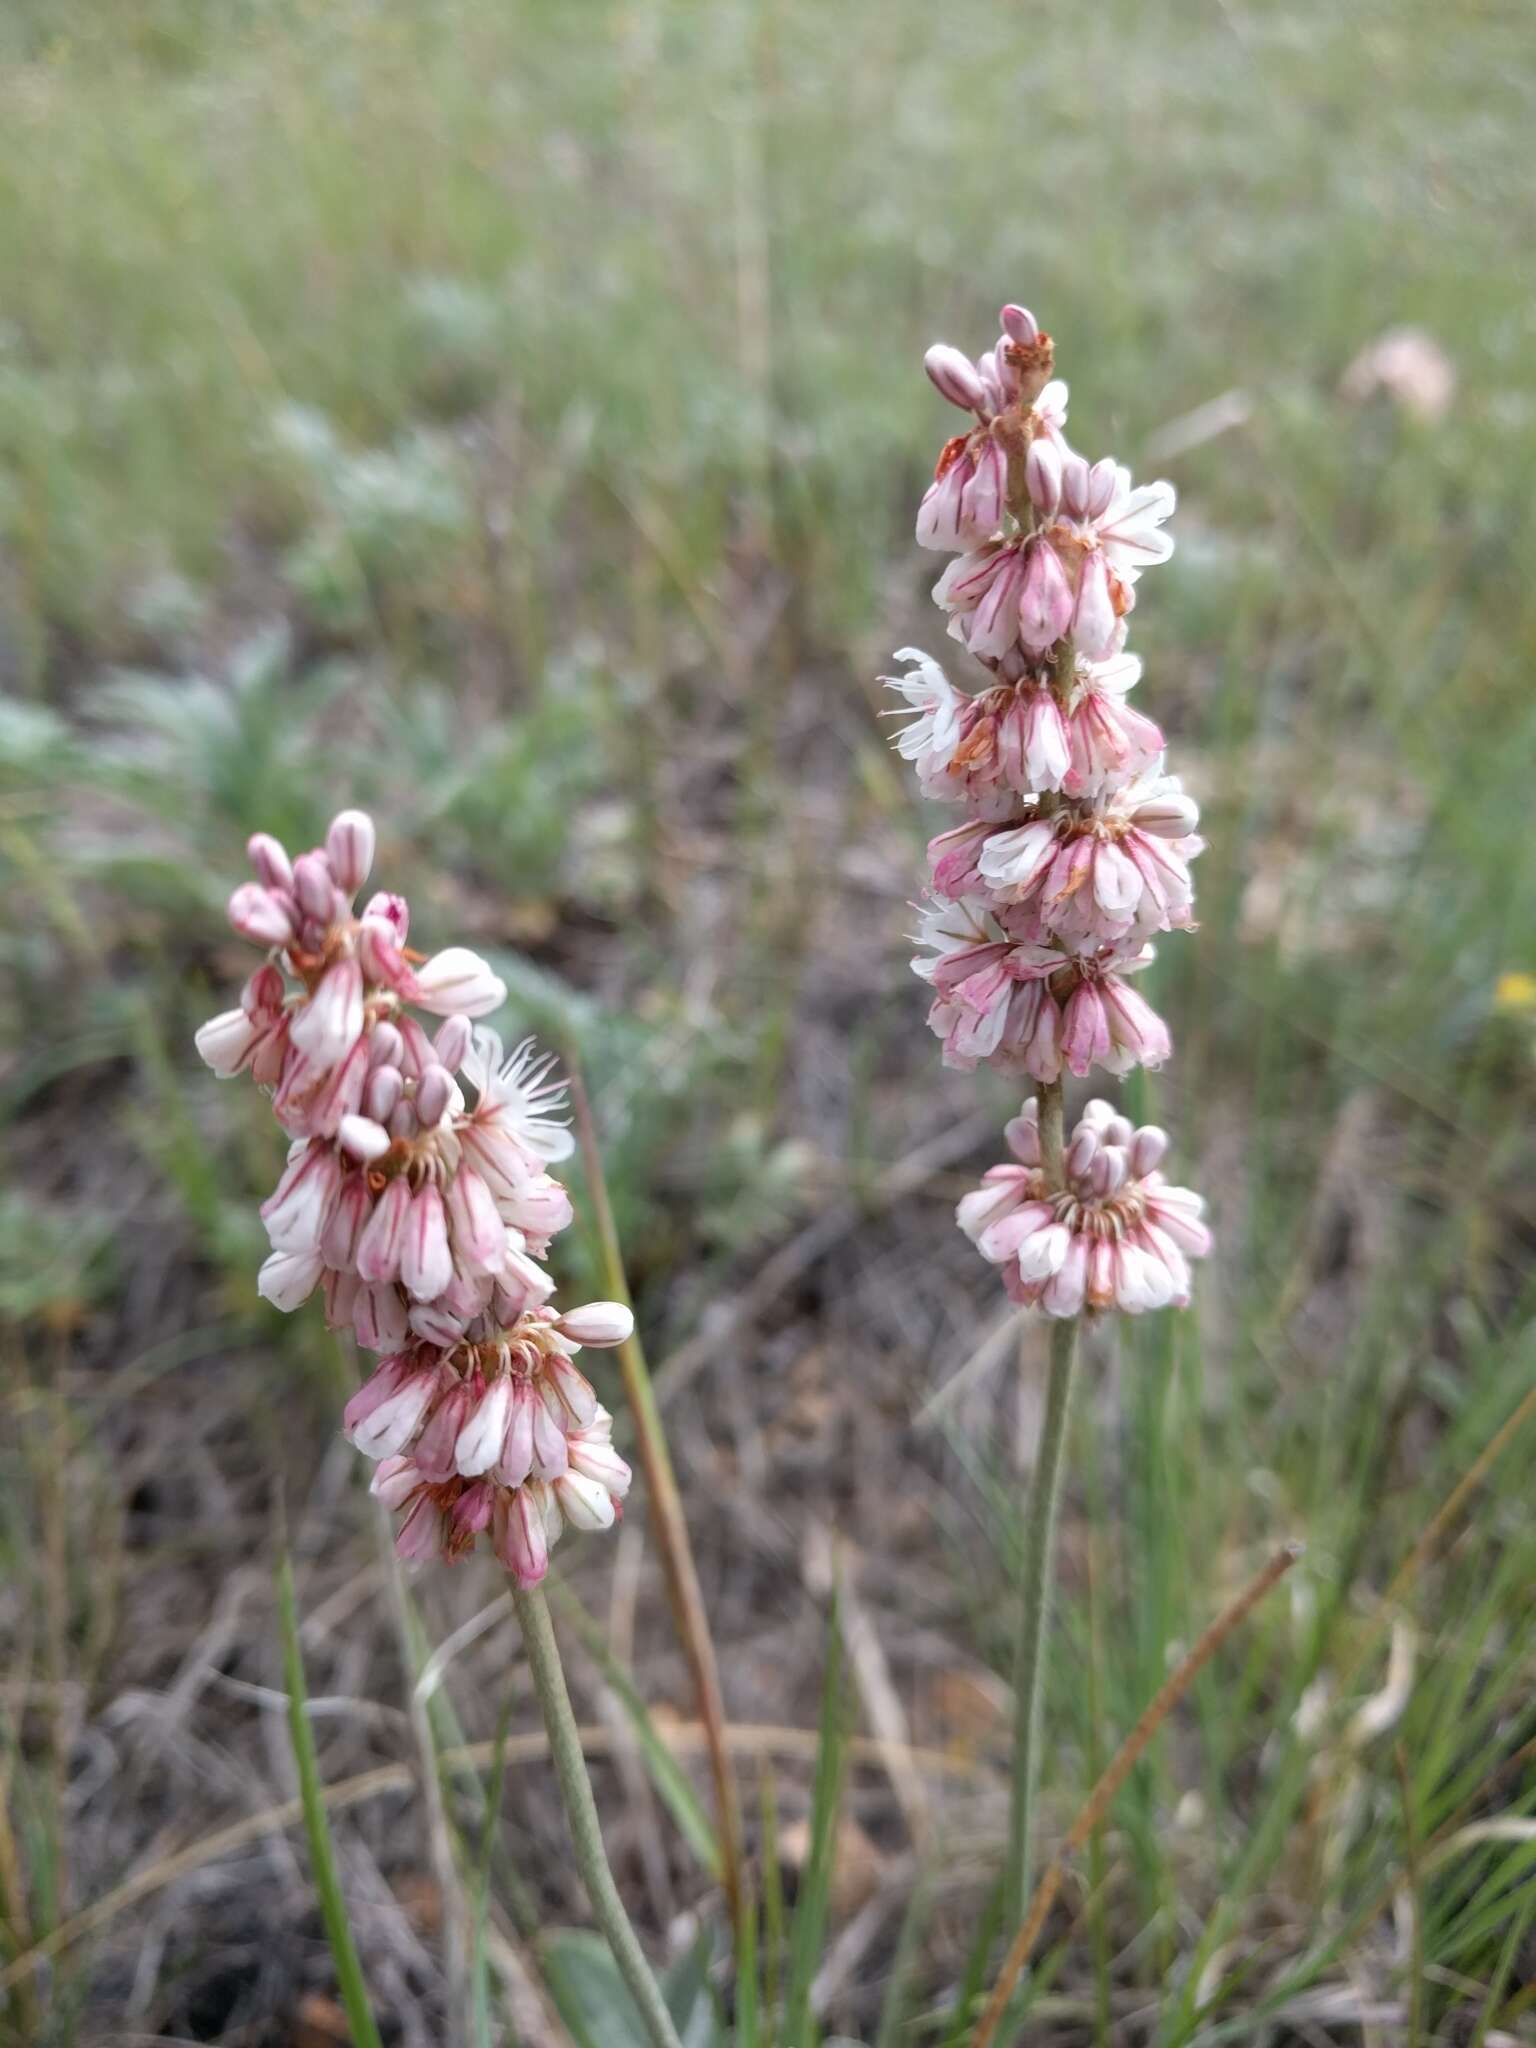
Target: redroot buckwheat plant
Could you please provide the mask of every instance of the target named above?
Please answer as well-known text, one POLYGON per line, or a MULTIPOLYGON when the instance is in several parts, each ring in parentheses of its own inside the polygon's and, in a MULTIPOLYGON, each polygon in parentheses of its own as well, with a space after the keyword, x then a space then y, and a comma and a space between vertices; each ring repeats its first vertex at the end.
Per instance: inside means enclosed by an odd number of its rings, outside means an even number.
POLYGON ((574 1212, 565 1189, 547 1169, 573 1149, 558 1115, 564 1093, 526 1041, 506 1060, 497 1034, 472 1022, 502 1004, 506 988, 476 954, 454 947, 422 961, 405 948, 410 915, 404 898, 379 892, 358 913, 354 902, 373 864, 374 826, 361 811, 333 819, 323 847, 290 859, 275 839, 257 834, 248 847, 258 880, 235 889, 228 911, 236 932, 270 950, 235 1009, 208 1022, 196 1036, 201 1055, 221 1077, 245 1072, 271 1088, 274 1113, 292 1139, 286 1171, 260 1210, 273 1248, 257 1286, 279 1309, 294 1310, 320 1286, 330 1327, 351 1330, 364 1349, 388 1354, 344 1412, 348 1437, 379 1465, 372 1490, 403 1517, 396 1546, 404 1558, 463 1555, 483 1532, 520 1586, 535 1585, 546 1573, 549 1547, 566 1525, 592 1531, 612 1525, 631 1475, 611 1446, 611 1419, 572 1360, 582 1347, 620 1344, 633 1328, 629 1309, 607 1302, 558 1313, 543 1258, 574 1212), (412 1008, 445 1020, 429 1039, 412 1008))
POLYGON ((1067 387, 1054 377, 1054 343, 1026 309, 1005 305, 997 344, 976 362, 949 345, 930 348, 924 365, 937 390, 976 423, 945 445, 917 516, 917 541, 954 557, 933 590, 951 635, 987 674, 967 693, 918 649, 899 651, 908 673, 887 680, 913 714, 896 739, 927 797, 959 806, 964 817, 930 842, 931 879, 913 968, 935 991, 928 1018, 948 1065, 970 1070, 983 1062, 1038 1084, 1005 1133, 1015 1162, 994 1167, 958 1207, 958 1224, 1002 1275, 1009 1297, 1056 1320, 1045 1421, 1024 1541, 1023 1604, 1016 1656, 1015 1772, 1005 1908, 1016 1919, 1027 1879, 1041 1671, 1055 1517, 1079 1317, 1086 1311, 1140 1312, 1189 1302, 1189 1260, 1210 1250, 1200 1197, 1163 1179, 1167 1137, 1091 1100, 1068 1141, 1063 1126, 1063 1076, 1159 1067, 1172 1051, 1168 1028, 1131 982, 1153 959, 1152 936, 1190 925, 1199 812, 1164 764, 1162 731, 1126 702, 1141 669, 1124 647, 1141 571, 1170 557, 1174 488, 1163 481, 1139 487, 1112 457, 1089 463, 1066 443, 1067 387))
POLYGON ((586 1890, 655 2048, 676 2048, 676 2033, 613 1883, 540 1582, 561 1529, 599 1530, 613 1525, 632 1475, 611 1444, 612 1420, 573 1361, 583 1346, 623 1345, 634 1327, 630 1309, 613 1301, 558 1312, 544 1258, 574 1214, 565 1188, 547 1169, 574 1149, 559 1115, 565 1093, 526 1041, 507 1059, 495 1032, 474 1023, 504 1002, 506 986, 474 952, 454 947, 425 958, 407 949, 409 910, 403 897, 381 892, 355 908, 374 861, 375 828, 365 813, 345 810, 332 821, 323 846, 291 859, 276 839, 258 833, 248 848, 257 879, 236 889, 228 907, 234 930, 268 952, 234 1008, 197 1032, 198 1051, 221 1078, 246 1073, 269 1090, 275 1115, 292 1140, 285 1172, 261 1210, 272 1247, 257 1285, 277 1308, 293 1311, 321 1287, 329 1324, 385 1358, 344 1410, 346 1434, 378 1467, 371 1490, 402 1518, 395 1547, 403 1559, 460 1558, 485 1534, 510 1578, 586 1890), (443 1020, 430 1038, 413 1010, 443 1020))

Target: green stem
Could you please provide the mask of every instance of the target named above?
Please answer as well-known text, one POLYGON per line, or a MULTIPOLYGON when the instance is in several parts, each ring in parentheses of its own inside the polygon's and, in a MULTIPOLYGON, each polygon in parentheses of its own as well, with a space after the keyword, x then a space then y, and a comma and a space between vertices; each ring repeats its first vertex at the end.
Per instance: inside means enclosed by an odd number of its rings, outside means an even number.
POLYGON ((1049 1617, 1055 1533, 1078 1335, 1076 1318, 1054 1321, 1051 1327, 1049 1373, 1046 1404, 1024 1537, 1020 1616, 1014 1663, 1014 1743, 1009 1836, 1004 1892, 1004 1926, 1019 1922, 1029 1890, 1032 1830, 1038 1780, 1044 1644, 1049 1617))
POLYGON ((620 1972, 637 2005, 652 2048, 680 2048, 679 2037, 615 1885, 603 1843, 600 1822, 567 1689, 548 1605, 541 1588, 514 1589, 512 1595, 548 1737, 578 1866, 594 1914, 620 1972))

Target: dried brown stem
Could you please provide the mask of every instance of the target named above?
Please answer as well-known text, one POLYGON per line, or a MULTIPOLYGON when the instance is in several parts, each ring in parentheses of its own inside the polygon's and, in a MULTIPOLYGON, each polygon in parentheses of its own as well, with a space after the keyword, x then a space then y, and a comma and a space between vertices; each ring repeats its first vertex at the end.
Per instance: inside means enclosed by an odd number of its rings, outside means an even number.
MULTIPOLYGON (((739 1934, 743 1914, 742 1835, 737 1787, 725 1740, 725 1716, 716 1657, 680 1495, 649 1373, 637 1335, 617 1349, 621 1374, 636 1433, 636 1443, 647 1489, 651 1523, 656 1533, 669 1600, 690 1671, 699 1717, 706 1733, 719 1836, 722 1882, 733 1934, 739 1934)), ((586 1091, 573 1053, 566 1056, 573 1112, 604 1263, 605 1284, 617 1300, 629 1301, 621 1252, 586 1091)))

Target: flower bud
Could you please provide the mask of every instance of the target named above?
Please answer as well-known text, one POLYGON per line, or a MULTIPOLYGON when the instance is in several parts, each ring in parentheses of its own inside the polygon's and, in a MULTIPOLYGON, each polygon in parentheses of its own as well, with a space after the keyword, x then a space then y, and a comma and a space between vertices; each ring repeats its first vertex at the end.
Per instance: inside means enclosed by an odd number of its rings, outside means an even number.
POLYGON ((397 1455, 383 1460, 378 1466, 369 1488, 370 1494, 377 1498, 392 1512, 400 1508, 418 1491, 422 1482, 413 1462, 409 1457, 397 1455))
POLYGON ((413 1450, 413 1457, 422 1477, 433 1483, 441 1484, 454 1476, 456 1447, 459 1436, 469 1419, 475 1401, 469 1385, 457 1380, 442 1394, 432 1411, 413 1450))
POLYGON ((337 1128, 337 1140, 342 1149, 357 1160, 367 1163, 383 1156, 390 1148, 391 1140, 383 1125, 371 1117, 353 1114, 342 1117, 337 1128))
POLYGON ((1044 535, 1033 535, 1025 547, 1025 570, 1018 601, 1019 634, 1027 650, 1043 655, 1063 637, 1072 621, 1073 593, 1055 549, 1044 535))
POLYGON ((308 1298, 320 1281, 323 1263, 318 1252, 310 1251, 289 1252, 273 1251, 258 1272, 257 1287, 259 1294, 276 1308, 285 1313, 294 1311, 308 1298))
POLYGON ((403 1036, 392 1022, 381 1020, 374 1025, 369 1037, 370 1049, 370 1067, 375 1070, 386 1065, 399 1066, 404 1048, 403 1036))
POLYGON ((1094 982, 1083 980, 1071 996, 1066 1007, 1061 1045, 1062 1055, 1073 1074, 1084 1078, 1095 1063, 1102 1063, 1110 1049, 1109 1024, 1102 995, 1094 982))
POLYGON ((280 946, 288 944, 294 936, 294 923, 290 909, 283 899, 268 888, 256 883, 239 885, 230 897, 228 907, 229 922, 239 935, 259 945, 280 946))
POLYGON ((1199 821, 1199 808, 1194 800, 1181 792, 1166 792, 1148 800, 1132 813, 1133 822, 1142 831, 1170 839, 1186 837, 1196 831, 1199 821))
POLYGON ((294 863, 294 890, 299 906, 305 916, 322 923, 329 923, 334 916, 336 892, 335 882, 325 855, 317 850, 300 855, 294 863))
POLYGON ((493 1547, 497 1556, 519 1587, 526 1589, 539 1583, 547 1573, 549 1536, 543 1517, 543 1490, 530 1483, 519 1486, 505 1501, 498 1501, 492 1524, 493 1547))
POLYGON ((270 834, 256 832, 247 842, 247 854, 260 882, 268 888, 282 892, 291 891, 294 879, 293 866, 282 844, 270 834))
POLYGON ((341 1191, 342 1170, 334 1151, 321 1140, 313 1140, 294 1155, 272 1194, 259 1207, 273 1250, 295 1252, 319 1250, 326 1226, 341 1191))
POLYGON ((999 409, 1006 403, 1007 393, 1000 375, 995 349, 984 352, 977 360, 975 368, 982 385, 984 401, 989 409, 999 409))
POLYGON ((1096 1196, 1106 1199, 1116 1195, 1127 1179, 1128 1161, 1125 1149, 1116 1143, 1099 1149, 1093 1161, 1090 1176, 1092 1188, 1096 1196))
POLYGON ((1040 517, 1047 519, 1053 517, 1060 502, 1062 482, 1062 459, 1054 443, 1043 437, 1037 437, 1030 444, 1026 458, 1025 471, 1026 486, 1032 503, 1040 517))
POLYGON ((415 978, 391 923, 383 918, 367 915, 359 923, 357 934, 358 957, 369 982, 387 987, 407 1000, 414 999, 416 991, 415 978))
POLYGON ((403 1093, 403 1076, 397 1067, 385 1064, 377 1067, 369 1074, 364 1092, 363 1105, 368 1116, 381 1124, 387 1123, 403 1093))
POLYGON ((1118 620, 1109 588, 1107 564, 1101 551, 1095 549, 1082 563, 1072 626, 1077 647, 1090 660, 1104 660, 1113 652, 1118 620))
POLYGON ((1080 1178, 1090 1171, 1099 1152, 1099 1138, 1094 1128, 1080 1125, 1067 1149, 1065 1160, 1066 1171, 1070 1178, 1080 1178))
POLYGON ((364 1026, 363 976, 356 959, 343 956, 326 969, 309 1000, 295 1015, 290 1034, 293 1044, 320 1069, 327 1069, 343 1059, 361 1037, 364 1026))
POLYGON ((575 1344, 599 1348, 611 1348, 625 1342, 633 1333, 634 1317, 630 1308, 618 1302, 596 1302, 567 1311, 557 1319, 556 1328, 575 1344))
POLYGON ((430 1302, 449 1285, 453 1272, 445 1209, 439 1189, 429 1181, 414 1194, 402 1242, 400 1272, 402 1282, 415 1302, 430 1302))
POLYGON ((1130 1151, 1130 1166, 1133 1177, 1143 1179, 1158 1168, 1167 1151, 1169 1142, 1168 1134, 1158 1127, 1148 1125, 1135 1130, 1130 1151))
POLYGON ((411 1190, 405 1178, 397 1177, 387 1183, 362 1233, 357 1250, 357 1269, 361 1280, 370 1288, 397 1279, 411 1202, 411 1190))
POLYGON ((274 1022, 283 1010, 286 994, 286 984, 281 970, 271 962, 266 962, 247 981, 241 995, 241 1007, 249 1017, 264 1023, 274 1022))
POLYGON ((489 1528, 495 1506, 496 1490, 489 1482, 481 1481, 466 1490, 452 1506, 450 1516, 455 1528, 462 1536, 472 1538, 489 1528))
POLYGON ((463 1268, 476 1275, 496 1273, 503 1265, 506 1257, 506 1232, 488 1185, 471 1166, 461 1165, 445 1192, 456 1257, 463 1268))
POLYGON ((406 1079, 416 1079, 435 1061, 431 1045, 417 1019, 402 1011, 396 1019, 402 1042, 397 1063, 406 1079))
POLYGON ((463 1476, 476 1477, 490 1470, 500 1459, 512 1403, 512 1383, 505 1373, 499 1373, 471 1413, 456 1439, 454 1453, 457 1470, 463 1476))
POLYGON ((1039 342, 1040 329, 1032 313, 1022 306, 1011 303, 1001 308, 1000 325, 1008 338, 1022 347, 1032 348, 1039 342))
POLYGON ((448 1018, 440 1027, 433 1042, 437 1058, 450 1075, 457 1073, 468 1053, 472 1042, 472 1023, 467 1016, 456 1014, 448 1018))
POLYGON ((583 1432, 569 1439, 568 1449, 571 1474, 599 1485, 611 1496, 622 1498, 628 1492, 632 1479, 630 1467, 613 1448, 608 1434, 595 1428, 591 1433, 583 1432))
POLYGON ((409 1332, 404 1304, 394 1284, 375 1285, 361 1284, 356 1295, 353 1322, 354 1333, 359 1344, 366 1350, 386 1353, 404 1343, 409 1332))
POLYGON ((416 1000, 421 1007, 436 1015, 460 1014, 476 1019, 500 1007, 506 997, 506 986, 482 958, 467 948, 451 947, 434 955, 416 972, 416 1000))
POLYGON ((1061 494, 1062 508, 1070 518, 1081 520, 1087 517, 1090 498, 1089 466, 1084 458, 1072 453, 1063 460, 1061 494))
POLYGON ((970 480, 964 485, 961 496, 961 514, 967 533, 988 538, 1001 525, 1006 505, 1007 481, 1007 462, 1002 448, 989 437, 978 451, 970 480))
POLYGON ((568 1471, 555 1481, 555 1493, 565 1519, 573 1527, 586 1533, 594 1533, 611 1527, 616 1519, 616 1505, 607 1487, 599 1482, 568 1471))
POLYGON ((405 898, 396 894, 380 891, 370 898, 364 908, 363 916, 382 919, 390 925, 396 943, 403 946, 409 933, 409 907, 405 898))
POLYGON ((966 621, 966 646, 979 659, 1001 659, 1017 641, 1019 634, 1019 602, 1024 572, 1023 561, 1017 547, 1008 547, 996 559, 996 567, 980 601, 966 621))
POLYGON ((334 1274, 344 1276, 351 1284, 340 1299, 333 1288, 327 1298, 327 1312, 331 1327, 344 1327, 353 1319, 359 1282, 354 1268, 358 1241, 372 1208, 372 1197, 365 1173, 349 1172, 345 1176, 336 1202, 327 1221, 319 1246, 324 1261, 334 1274))
POLYGON ((416 1111, 423 1128, 430 1130, 440 1124, 454 1094, 453 1078, 444 1067, 434 1063, 428 1067, 417 1082, 415 1096, 416 1111))
MULTIPOLYGON (((438 1389, 435 1373, 420 1363, 420 1354, 408 1352, 385 1357, 366 1383, 351 1398, 343 1411, 343 1432, 364 1455, 385 1461, 397 1456, 417 1430, 438 1389)), ((388 1484, 382 1469, 374 1482, 381 1495, 388 1484)))
POLYGON ((1047 1280, 1060 1270, 1068 1256, 1072 1240, 1066 1228, 1058 1223, 1053 1223, 1035 1231, 1018 1246, 1015 1258, 1020 1278, 1028 1284, 1038 1284, 1047 1280))
POLYGON ((1034 1107, 1032 1101, 1020 1116, 1011 1120, 1005 1127, 1005 1139, 1015 1158, 1026 1167, 1038 1167, 1042 1162, 1042 1155, 1037 1115, 1030 1115, 1028 1111, 1034 1107))
POLYGON ((337 886, 350 898, 361 887, 372 867, 376 844, 376 832, 371 816, 359 810, 344 810, 333 819, 327 831, 325 847, 327 861, 337 886))
POLYGON ((1087 516, 1092 519, 1102 518, 1114 496, 1118 467, 1113 457, 1105 457, 1095 463, 1089 471, 1087 498, 1087 516))
POLYGON ((924 360, 924 367, 931 381, 945 398, 962 410, 979 411, 985 407, 985 389, 981 378, 972 362, 959 350, 945 344, 936 344, 927 350, 924 360))
POLYGON ((195 1034, 195 1045, 200 1057, 219 1078, 231 1078, 240 1071, 253 1050, 261 1032, 243 1007, 215 1016, 200 1027, 195 1034))
POLYGON ((426 1343, 445 1350, 453 1348, 463 1337, 467 1319, 450 1308, 443 1296, 430 1301, 412 1303, 409 1310, 408 1323, 411 1333, 426 1343))

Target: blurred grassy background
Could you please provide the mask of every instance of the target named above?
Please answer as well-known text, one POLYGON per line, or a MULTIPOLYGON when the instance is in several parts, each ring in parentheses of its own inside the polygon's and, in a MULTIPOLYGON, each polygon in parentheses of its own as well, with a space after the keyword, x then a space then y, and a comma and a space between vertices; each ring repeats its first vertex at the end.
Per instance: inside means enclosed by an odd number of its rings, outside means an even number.
MULTIPOLYGON (((668 1397, 738 1719, 814 1718, 821 1530, 841 1526, 907 1733, 956 1761, 909 1942, 896 1941, 916 1869, 884 1778, 857 1778, 849 1838, 869 1852, 859 1937, 821 1996, 833 2027, 872 2038, 900 1946, 913 2027, 952 2005, 997 1835, 1012 1517, 1034 1430, 1034 1351, 979 1343, 997 1304, 947 1215, 1010 1105, 1005 1089, 939 1073, 901 942, 927 820, 886 754, 873 678, 896 644, 943 645, 909 522, 948 417, 918 368, 929 339, 982 347, 1003 297, 1029 302, 1056 334, 1076 445, 1177 481, 1179 551, 1137 610, 1142 707, 1165 723, 1209 821, 1199 930, 1157 967, 1179 1057, 1126 1096, 1164 1119, 1216 1207, 1221 1249, 1193 1314, 1136 1330, 1078 1413, 1052 1703, 1054 1824, 1222 1595, 1274 1539, 1304 1535, 1308 1559, 1138 1774, 1036 1987, 1031 2039, 1315 2041, 1530 2038, 1536 1897, 1530 1435, 1513 1440, 1395 1610, 1394 1684, 1380 1599, 1398 1562, 1531 1383, 1536 866, 1528 824, 1533 746, 1533 59, 1522 5, 1118 0, 1090 9, 781 0, 567 6, 486 0, 13 0, 0 22, 0 1108, 7 1121, 0 1311, 6 1378, 0 1902, 14 1952, 170 1852, 289 1793, 267 1554, 278 1478, 294 1521, 327 1777, 406 1753, 398 1643, 353 1460, 330 1441, 342 1363, 310 1315, 284 1323, 254 1302, 255 1213, 279 1149, 259 1106, 195 1070, 189 1034, 245 969, 221 916, 250 829, 308 843, 341 801, 376 809, 385 871, 433 939, 476 942, 508 965, 515 1013, 579 1051, 590 1077, 646 1328, 668 1397), (1347 371, 1400 324, 1425 331, 1457 380, 1440 418, 1347 371)), ((8 2016, 17 2040, 322 2041, 328 1966, 300 1862, 272 1835, 79 1940, 8 2016)), ((392 2039, 444 2039, 443 1918, 416 1802, 338 1824, 392 2039)), ((618 1546, 582 1545, 577 1576, 651 1700, 689 1706, 643 1546, 643 1506, 618 1546)), ((708 1896, 620 1770, 608 1786, 621 1869, 662 1950, 708 1896)), ((579 1920, 553 1812, 518 1778, 508 1808, 542 1856, 534 1905, 579 1920)), ((488 1736, 508 1680, 505 1624, 454 1665, 462 1728, 488 1736)), ((496 1592, 478 1568, 420 1590, 430 1634, 444 1635, 496 1592)))

